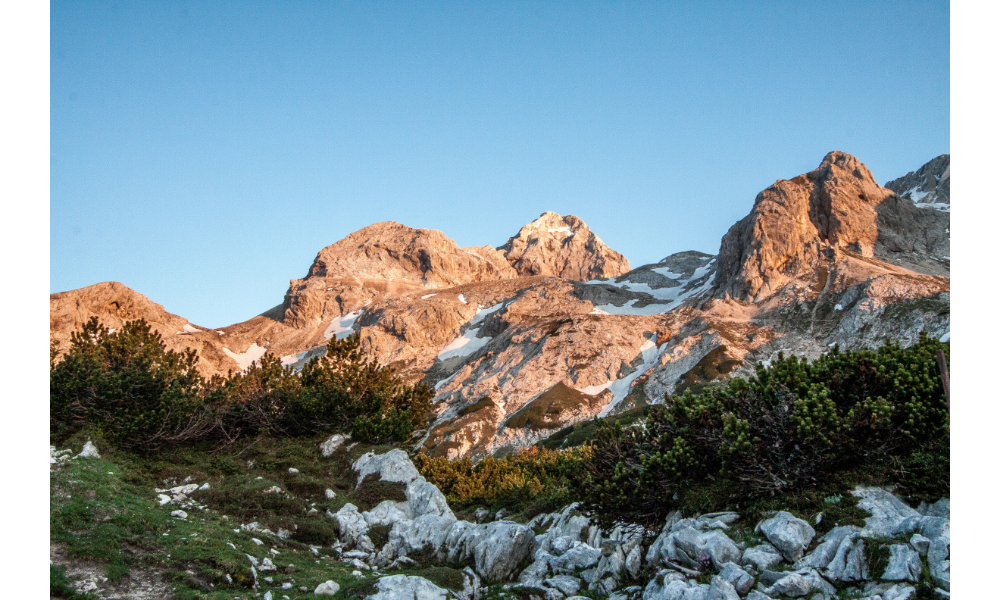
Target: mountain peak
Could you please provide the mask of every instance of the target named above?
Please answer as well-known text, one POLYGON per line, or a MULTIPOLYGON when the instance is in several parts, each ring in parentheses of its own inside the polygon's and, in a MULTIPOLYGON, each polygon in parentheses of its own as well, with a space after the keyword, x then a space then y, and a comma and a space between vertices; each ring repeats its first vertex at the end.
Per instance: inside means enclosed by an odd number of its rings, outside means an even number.
POLYGON ((551 211, 546 211, 533 221, 522 227, 518 233, 497 249, 520 276, 544 275, 584 281, 621 275, 631 269, 629 262, 624 256, 609 247, 595 235, 581 218, 571 215, 563 216, 551 211))

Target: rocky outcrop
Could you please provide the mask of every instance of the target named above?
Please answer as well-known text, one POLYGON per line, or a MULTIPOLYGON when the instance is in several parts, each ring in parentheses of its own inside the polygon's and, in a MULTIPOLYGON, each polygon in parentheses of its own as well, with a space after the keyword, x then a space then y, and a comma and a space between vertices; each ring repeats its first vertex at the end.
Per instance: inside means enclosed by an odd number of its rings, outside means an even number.
POLYGON ((884 187, 891 190, 904 199, 909 200, 919 207, 924 208, 931 208, 947 212, 950 211, 950 154, 944 154, 933 159, 915 171, 911 171, 904 176, 887 182, 884 187))
POLYGON ((580 218, 570 215, 563 217, 553 212, 544 212, 539 218, 525 226, 498 249, 520 276, 545 275, 583 281, 604 277, 614 277, 628 272, 631 268, 626 258, 603 243, 580 218))
MULTIPOLYGON (((816 532, 808 522, 783 510, 755 525, 743 522, 738 512, 709 513, 686 518, 675 510, 658 531, 648 533, 638 525, 618 524, 610 531, 601 529, 572 504, 557 513, 540 513, 525 525, 502 520, 479 524, 433 513, 397 520, 383 550, 363 550, 364 536, 343 537, 336 548, 345 561, 366 569, 390 569, 415 565, 410 556, 420 557, 420 566, 471 564, 462 571, 461 590, 456 580, 451 591, 459 598, 485 597, 502 589, 515 597, 566 600, 585 592, 591 597, 628 598, 646 600, 709 599, 832 598, 844 590, 851 597, 911 598, 924 577, 923 563, 926 559, 931 586, 944 598, 950 586, 950 512, 947 498, 914 510, 889 491, 879 488, 857 487, 852 493, 860 499, 858 507, 869 514, 865 527, 835 526, 814 542, 816 532), (769 542, 748 548, 744 541, 753 529, 769 542), (883 567, 869 562, 872 556, 886 555, 883 567)), ((413 481, 416 470, 401 451, 381 455, 367 454, 353 465, 360 479, 375 473, 391 481, 413 481)), ((376 593, 368 598, 442 597, 449 592, 413 575, 382 575, 375 585, 376 593)))

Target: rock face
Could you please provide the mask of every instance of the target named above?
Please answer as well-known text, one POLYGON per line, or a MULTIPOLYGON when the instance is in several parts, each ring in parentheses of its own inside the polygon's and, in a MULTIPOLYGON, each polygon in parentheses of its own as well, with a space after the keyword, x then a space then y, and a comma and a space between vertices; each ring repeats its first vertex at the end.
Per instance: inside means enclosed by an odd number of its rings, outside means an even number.
POLYGON ((596 278, 617 276, 629 271, 631 267, 624 256, 605 245, 587 226, 581 219, 572 215, 564 217, 552 212, 545 212, 539 218, 525 226, 498 249, 520 276, 545 275, 581 281, 588 281, 596 278))
POLYGON ((910 172, 904 176, 888 182, 884 187, 893 191, 902 198, 910 200, 920 208, 932 208, 946 212, 950 211, 950 154, 944 154, 933 159, 914 172, 910 172))
MULTIPOLYGON (((815 359, 835 343, 846 349, 881 345, 888 338, 906 346, 916 342, 922 330, 935 337, 950 336, 950 214, 939 207, 947 195, 948 159, 942 156, 884 189, 856 157, 831 151, 814 171, 778 182, 758 194, 749 213, 722 238, 718 256, 689 250, 631 270, 627 260, 601 242, 579 218, 546 212, 497 249, 487 246, 461 248, 439 231, 386 222, 366 227, 321 250, 304 278, 291 281, 283 303, 247 321, 216 330, 196 327, 120 284, 107 283, 50 296, 50 337, 60 340, 92 314, 112 328, 141 315, 162 334, 168 349, 197 349, 205 376, 245 368, 266 352, 295 369, 324 352, 328 340, 358 333, 364 352, 411 383, 421 380, 435 387, 434 418, 419 446, 438 457, 480 456, 536 443, 575 423, 631 410, 726 377, 752 375, 757 361, 768 363, 780 352, 815 359)), ((390 520, 394 514, 386 508, 377 518, 390 520)))

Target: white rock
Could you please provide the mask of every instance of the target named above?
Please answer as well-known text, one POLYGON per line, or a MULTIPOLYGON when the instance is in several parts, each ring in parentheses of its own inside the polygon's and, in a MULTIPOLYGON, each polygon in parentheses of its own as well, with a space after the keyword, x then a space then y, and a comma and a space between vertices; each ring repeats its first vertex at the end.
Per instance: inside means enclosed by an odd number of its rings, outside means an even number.
POLYGON ((77 458, 101 458, 95 445, 89 440, 85 444, 81 452, 77 456, 77 458))
POLYGON ((349 544, 354 543, 359 536, 365 534, 368 529, 368 525, 362 514, 358 512, 357 507, 351 503, 347 503, 336 513, 331 515, 337 522, 341 540, 349 544))
POLYGON ((170 513, 171 515, 180 519, 186 519, 188 515, 185 511, 181 510, 175 510, 170 513))
POLYGON ((357 484, 359 485, 367 475, 375 473, 380 475, 381 480, 391 482, 409 483, 421 476, 404 451, 396 449, 380 455, 376 455, 370 451, 356 460, 352 467, 358 474, 357 484))
POLYGON ((881 579, 889 581, 903 581, 918 582, 921 571, 921 563, 920 556, 916 550, 905 544, 894 544, 889 547, 891 554, 888 565, 882 575, 881 579))
MULTIPOLYGON (((392 525, 398 522, 405 521, 411 519, 413 515, 408 515, 397 505, 402 504, 391 500, 385 500, 377 505, 370 511, 362 513, 363 518, 369 527, 383 525, 392 525)), ((402 508, 408 508, 407 505, 402 508)))
POLYGON ((266 600, 273 600, 273 597, 271 591, 268 591, 264 594, 263 599, 266 600))
POLYGON ((427 514, 433 514, 451 518, 455 516, 448 505, 444 495, 436 486, 426 481, 421 475, 407 484, 406 495, 410 513, 415 518, 427 514))
POLYGON ((633 578, 637 578, 641 569, 641 547, 637 545, 629 552, 625 562, 625 567, 628 572, 633 578))
POLYGON ((867 565, 864 556, 864 541, 855 535, 849 535, 844 537, 834 557, 824 571, 826 577, 832 581, 855 582, 868 579, 867 565))
POLYGON ((200 491, 209 490, 211 485, 207 482, 198 487, 197 490, 200 491))
POLYGON ((566 596, 572 596, 580 590, 582 582, 578 578, 565 575, 560 575, 544 580, 545 586, 558 590, 566 596))
POLYGON ((265 557, 260 561, 259 569, 266 572, 271 571, 275 571, 276 567, 273 563, 270 558, 265 557))
POLYGON ((321 453, 323 457, 328 457, 345 441, 349 439, 349 436, 342 434, 335 434, 320 444, 321 453))
POLYGON ((158 498, 159 505, 162 506, 167 504, 171 502, 171 498, 168 496, 164 494, 160 494, 156 497, 158 498))
POLYGON ((740 600, 740 596, 734 586, 729 582, 719 576, 713 576, 711 582, 708 592, 704 596, 704 600, 740 600))
POLYGON ((799 597, 807 595, 810 590, 810 585, 806 578, 797 573, 792 573, 776 581, 771 587, 763 592, 769 596, 774 596, 783 595, 791 597, 799 597))
POLYGON ((753 577, 733 562, 728 562, 723 567, 718 576, 732 585, 740 595, 746 595, 754 585, 755 581, 753 577))
POLYGON ((535 542, 533 532, 526 526, 508 522, 494 522, 482 526, 486 538, 476 547, 474 555, 476 568, 479 575, 489 580, 505 580, 514 575, 514 571, 521 562, 533 555, 535 542))
POLYGON ((377 593, 369 596, 364 600, 446 600, 448 594, 447 590, 440 588, 422 577, 402 575, 394 575, 379 579, 375 585, 377 593))
POLYGON ((293 585, 290 583, 286 582, 281 585, 281 589, 284 590, 288 590, 292 589, 293 585))
POLYGON ((256 538, 251 538, 251 541, 257 545, 263 545, 263 543, 260 539, 256 538))
POLYGON ((821 538, 821 543, 810 553, 795 563, 795 568, 813 568, 822 569, 828 567, 830 563, 836 555, 838 549, 844 538, 850 535, 854 535, 860 532, 859 528, 854 526, 840 526, 832 529, 821 538))
POLYGON ((790 562, 796 562, 804 555, 804 551, 809 545, 815 535, 815 530, 805 521, 796 517, 790 513, 781 511, 771 518, 766 520, 759 524, 757 529, 765 535, 770 543, 781 553, 784 558, 790 562))
POLYGON ((294 468, 289 468, 288 471, 289 474, 297 474, 301 472, 298 469, 294 468))
POLYGON ((881 536, 890 536, 895 534, 898 526, 907 518, 921 516, 916 510, 906 505, 903 501, 884 489, 873 487, 856 486, 858 487, 850 493, 859 498, 858 507, 868 511, 872 516, 865 519, 865 531, 881 536))
POLYGON ((325 497, 328 499, 333 499, 336 497, 336 493, 331 489, 329 489, 329 488, 325 490, 325 497))
POLYGON ((464 567, 462 572, 463 580, 463 590, 454 590, 454 594, 458 600, 480 600, 481 596, 481 578, 469 567, 464 567))
POLYGON ((909 543, 921 556, 926 555, 930 547, 931 540, 920 534, 914 534, 910 539, 909 543))

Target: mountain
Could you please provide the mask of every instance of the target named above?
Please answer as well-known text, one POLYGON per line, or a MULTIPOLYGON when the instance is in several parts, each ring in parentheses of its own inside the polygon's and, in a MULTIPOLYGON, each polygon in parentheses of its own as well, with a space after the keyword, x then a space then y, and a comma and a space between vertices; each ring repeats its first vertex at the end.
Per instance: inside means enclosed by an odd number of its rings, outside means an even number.
POLYGON ((122 321, 113 301, 155 324, 171 348, 195 347, 201 355, 205 374, 243 368, 267 351, 295 369, 324 351, 327 340, 357 332, 366 352, 410 382, 422 380, 435 387, 435 419, 419 443, 429 453, 444 456, 482 455, 533 444, 572 424, 650 404, 730 376, 752 374, 758 361, 768 362, 781 352, 815 359, 836 343, 844 347, 876 346, 890 339, 908 346, 925 330, 936 337, 950 334, 950 214, 939 206, 947 196, 947 154, 882 188, 857 157, 832 151, 810 172, 774 184, 758 194, 748 214, 723 235, 718 256, 689 251, 632 269, 624 256, 605 245, 579 218, 546 212, 498 247, 461 247, 438 231, 385 222, 368 226, 321 250, 304 278, 292 280, 281 304, 249 320, 212 332, 185 332, 187 322, 119 284, 103 284, 52 296, 52 337, 58 340, 89 314, 122 321))

